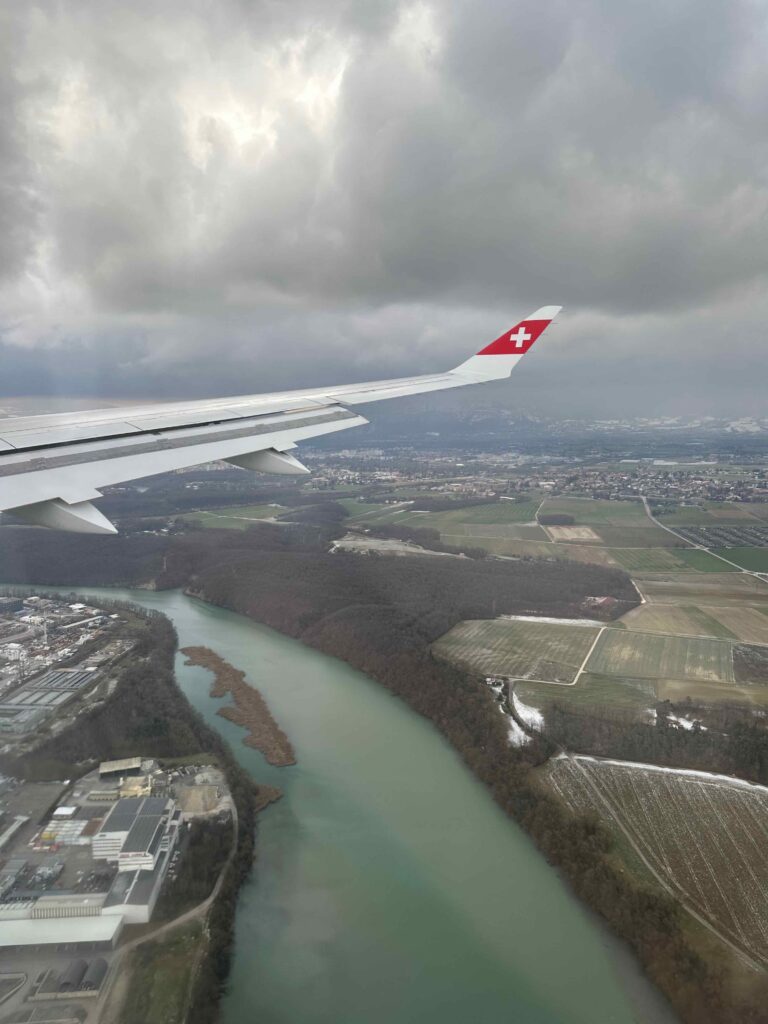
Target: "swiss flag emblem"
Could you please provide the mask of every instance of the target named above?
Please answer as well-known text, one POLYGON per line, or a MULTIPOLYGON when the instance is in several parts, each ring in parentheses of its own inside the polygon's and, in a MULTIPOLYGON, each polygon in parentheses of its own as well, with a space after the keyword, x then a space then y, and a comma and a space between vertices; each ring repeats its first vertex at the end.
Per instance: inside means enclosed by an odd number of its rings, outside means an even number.
POLYGON ((522 355, 529 349, 551 321, 547 320, 524 320, 511 329, 507 331, 481 351, 477 355, 522 355))

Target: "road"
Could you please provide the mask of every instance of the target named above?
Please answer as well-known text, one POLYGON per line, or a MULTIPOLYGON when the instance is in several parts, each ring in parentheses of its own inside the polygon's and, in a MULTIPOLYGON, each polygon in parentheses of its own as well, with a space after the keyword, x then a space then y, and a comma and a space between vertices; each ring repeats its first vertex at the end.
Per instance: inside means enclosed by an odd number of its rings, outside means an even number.
POLYGON ((753 577, 764 584, 768 583, 766 575, 745 568, 715 553, 712 549, 700 544, 694 544, 681 534, 659 521, 652 513, 646 496, 642 496, 642 501, 647 515, 653 523, 684 542, 687 547, 707 552, 711 556, 723 562, 731 568, 727 571, 735 570, 739 572, 753 577))
POLYGON ((237 849, 239 830, 239 822, 236 805, 233 800, 232 805, 233 827, 233 842, 228 856, 208 897, 197 905, 178 917, 161 925, 151 932, 136 938, 119 947, 111 961, 108 982, 99 998, 94 1014, 89 1020, 89 1024, 115 1024, 119 1017, 123 1002, 127 995, 130 982, 130 970, 125 959, 137 948, 144 943, 161 939, 177 929, 195 920, 206 919, 209 910, 220 893, 226 874, 234 859, 237 849))

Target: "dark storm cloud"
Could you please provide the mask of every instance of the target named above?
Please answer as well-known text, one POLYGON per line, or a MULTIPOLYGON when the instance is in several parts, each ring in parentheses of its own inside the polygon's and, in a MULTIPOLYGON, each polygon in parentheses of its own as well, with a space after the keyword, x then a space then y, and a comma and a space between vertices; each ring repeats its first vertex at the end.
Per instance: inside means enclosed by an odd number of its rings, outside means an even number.
POLYGON ((109 395, 183 395, 287 386, 445 367, 539 303, 562 302, 567 308, 562 324, 507 392, 493 388, 494 400, 536 403, 539 411, 670 410, 762 411, 753 381, 765 365, 763 343, 768 146, 766 135, 765 19, 759 5, 652 0, 642 5, 595 0, 488 0, 427 4, 337 2, 103 3, 18 5, 9 17, 0 87, 0 250, 3 389, 8 392, 51 390, 109 395), (721 373, 724 350, 738 368, 721 373))

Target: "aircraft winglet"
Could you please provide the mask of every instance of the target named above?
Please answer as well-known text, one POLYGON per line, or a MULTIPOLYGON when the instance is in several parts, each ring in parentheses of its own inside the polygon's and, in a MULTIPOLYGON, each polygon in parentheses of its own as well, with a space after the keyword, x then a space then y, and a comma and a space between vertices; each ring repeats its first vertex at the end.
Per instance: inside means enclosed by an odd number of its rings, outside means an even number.
POLYGON ((452 374, 478 381, 497 379, 502 379, 510 375, 517 362, 532 346, 561 310, 561 306, 550 305, 539 308, 453 370, 452 374))

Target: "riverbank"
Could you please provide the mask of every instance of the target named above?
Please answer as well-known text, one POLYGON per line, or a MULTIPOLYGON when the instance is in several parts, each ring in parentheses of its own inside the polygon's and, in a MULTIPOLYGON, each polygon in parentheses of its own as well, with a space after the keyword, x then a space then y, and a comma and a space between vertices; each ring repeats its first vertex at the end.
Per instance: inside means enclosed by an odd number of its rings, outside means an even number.
POLYGON ((239 569, 235 577, 216 572, 195 582, 198 598, 249 616, 360 669, 403 700, 438 728, 506 813, 525 828, 548 861, 560 870, 578 897, 605 920, 616 935, 628 943, 649 976, 689 1024, 723 1024, 735 1020, 768 1021, 761 1007, 763 983, 747 994, 734 980, 739 965, 729 966, 727 948, 714 949, 693 937, 679 903, 627 873, 612 852, 613 840, 607 829, 593 819, 578 816, 541 790, 532 772, 553 751, 550 742, 535 734, 523 748, 510 748, 505 724, 481 678, 432 657, 433 624, 444 601, 447 615, 459 615, 458 606, 433 590, 429 608, 418 608, 415 586, 389 591, 387 604, 362 605, 350 594, 346 607, 337 607, 330 616, 320 587, 307 587, 303 578, 284 575, 279 603, 268 599, 264 577, 239 569))
POLYGON ((240 743, 241 728, 216 714, 222 700, 210 697, 210 674, 179 655, 175 664, 178 683, 194 707, 230 745, 243 768, 260 784, 279 785, 286 795, 258 820, 258 868, 246 881, 238 900, 232 970, 219 1013, 222 1024, 237 1024, 244 1019, 270 1020, 274 1024, 389 1024, 393 1021, 440 1020, 442 1024, 492 1024, 512 1018, 522 1024, 672 1024, 672 1014, 623 948, 579 904, 517 826, 509 820, 428 721, 347 664, 237 615, 174 591, 121 594, 171 617, 183 646, 205 641, 232 665, 254 666, 246 677, 259 688, 296 746, 298 764, 284 769, 268 765, 258 751, 240 743))
POLYGON ((220 707, 216 713, 247 730, 247 735, 242 739, 243 743, 260 751, 269 764, 280 767, 296 764, 295 753, 289 739, 277 723, 261 693, 253 686, 245 682, 245 673, 229 663, 208 647, 202 646, 189 646, 181 649, 180 653, 188 659, 187 664, 200 666, 210 671, 215 676, 210 688, 210 696, 216 698, 232 695, 233 704, 220 707))

